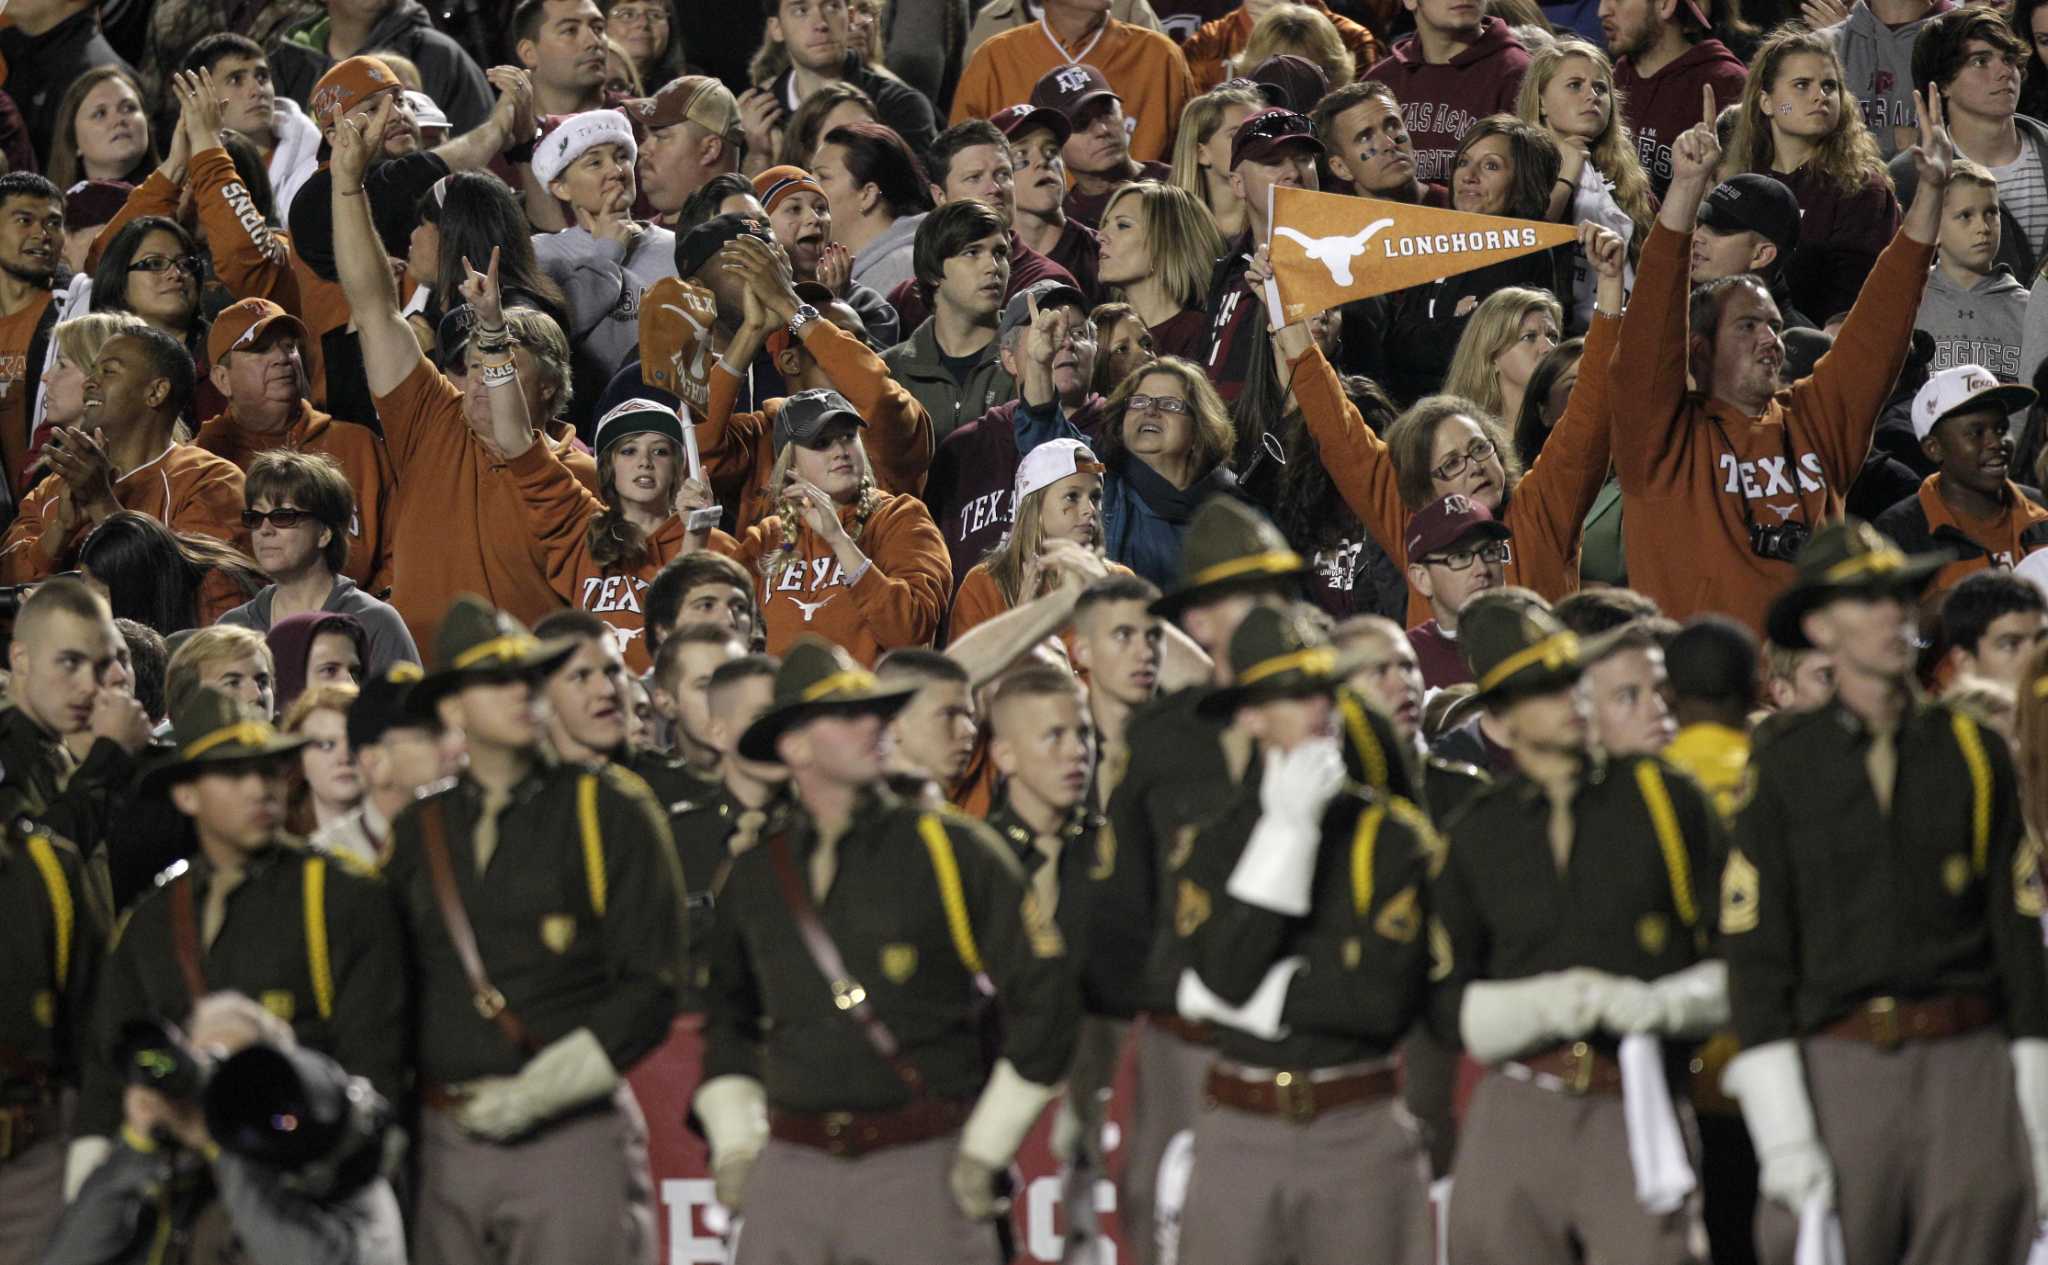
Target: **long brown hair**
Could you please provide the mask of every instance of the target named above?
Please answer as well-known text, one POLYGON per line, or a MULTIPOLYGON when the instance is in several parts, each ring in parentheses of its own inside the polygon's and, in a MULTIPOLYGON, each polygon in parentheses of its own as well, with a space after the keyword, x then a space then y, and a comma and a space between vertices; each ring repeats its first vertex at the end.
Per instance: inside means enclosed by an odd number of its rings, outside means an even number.
POLYGON ((1468 398, 1441 394, 1423 398, 1399 416, 1385 434, 1402 499, 1411 512, 1423 508, 1436 498, 1431 457, 1437 432, 1443 422, 1456 415, 1470 418, 1494 445, 1504 473, 1503 507, 1523 474, 1515 448, 1499 421, 1468 398))
POLYGON ((1129 400, 1146 377, 1156 374, 1168 376, 1180 383, 1186 395, 1193 432, 1192 440, 1196 478, 1204 477, 1230 457, 1235 443, 1235 428, 1222 401, 1205 374, 1195 364, 1176 356, 1159 357, 1132 372, 1113 392, 1105 406, 1095 445, 1098 455, 1111 470, 1119 469, 1129 457, 1122 431, 1129 400))
POLYGON ((1832 37, 1788 23, 1771 34, 1753 57, 1733 132, 1718 174, 1721 181, 1747 172, 1773 173, 1776 141, 1761 97, 1772 89, 1787 58, 1798 54, 1824 57, 1837 78, 1838 122, 1833 132, 1819 144, 1810 164, 1842 193, 1854 195, 1876 178, 1893 187, 1877 144, 1865 125, 1856 98, 1849 92, 1832 37))
POLYGON ((119 79, 131 89, 142 106, 140 116, 149 135, 149 144, 128 175, 136 183, 162 161, 150 119, 149 100, 134 77, 120 66, 108 64, 88 69, 71 82, 60 101, 56 118, 56 133, 51 142, 50 158, 45 173, 61 191, 84 177, 83 162, 78 149, 76 119, 86 96, 108 79, 119 79))
MULTIPOLYGON (((586 545, 592 561, 603 571, 629 573, 642 569, 652 561, 651 548, 647 533, 629 519, 618 495, 614 471, 616 446, 636 434, 649 434, 644 432, 631 432, 608 444, 597 458, 600 497, 605 508, 590 521, 586 530, 586 545)), ((681 451, 675 451, 677 466, 667 494, 671 499, 684 473, 681 451)), ((650 434, 650 438, 666 438, 650 434)))
MULTIPOLYGON (((358 696, 358 687, 351 684, 330 683, 311 686, 303 691, 286 711, 280 732, 295 736, 303 732, 305 724, 315 712, 326 710, 338 712, 345 720, 352 704, 358 696)), ((303 837, 312 834, 318 825, 311 787, 300 758, 294 758, 287 764, 286 831, 303 837)))

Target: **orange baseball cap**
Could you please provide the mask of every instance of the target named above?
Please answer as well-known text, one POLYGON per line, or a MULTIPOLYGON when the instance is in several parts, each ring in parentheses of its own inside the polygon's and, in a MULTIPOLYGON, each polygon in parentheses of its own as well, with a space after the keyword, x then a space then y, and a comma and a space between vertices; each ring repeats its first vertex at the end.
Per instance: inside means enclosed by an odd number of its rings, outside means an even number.
POLYGON ((372 55, 357 55, 335 64, 318 81, 310 99, 311 110, 315 123, 323 132, 334 124, 335 120, 375 94, 386 91, 403 92, 403 84, 384 60, 372 55))
POLYGON ((284 323, 303 344, 310 339, 307 329, 299 319, 271 300, 258 297, 244 298, 222 310, 214 320, 209 333, 207 347, 209 362, 218 365, 230 351, 247 349, 275 324, 284 323))

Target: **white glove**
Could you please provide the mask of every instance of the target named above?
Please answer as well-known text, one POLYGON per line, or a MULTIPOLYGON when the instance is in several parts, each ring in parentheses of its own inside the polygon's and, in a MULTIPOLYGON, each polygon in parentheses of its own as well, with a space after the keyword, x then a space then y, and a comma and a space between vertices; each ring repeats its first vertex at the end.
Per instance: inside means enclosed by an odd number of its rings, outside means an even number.
POLYGON ((64 1176, 63 1195, 67 1203, 71 1201, 96 1169, 111 1155, 113 1148, 111 1140, 103 1136, 87 1135, 75 1138, 67 1148, 64 1176))
POLYGON ((1834 1204, 1835 1182, 1832 1164, 1822 1144, 1804 1079, 1802 1061, 1795 1041, 1786 1038, 1744 1051, 1731 1060, 1723 1074, 1723 1090, 1738 1100, 1760 1164, 1759 1188, 1763 1195, 1799 1214, 1809 1201, 1818 1198, 1828 1207, 1834 1204))
POLYGON ((2035 1038, 2022 1038, 2012 1042, 2010 1052, 2015 1074, 2015 1092, 2019 1110, 2027 1136, 2035 1180, 2037 1220, 2048 1221, 2048 1041, 2035 1038))
POLYGON ((1610 992, 1603 1010, 1601 1026, 1619 1035, 1647 1033, 1687 1036, 1704 1034, 1728 1023, 1730 1016, 1725 962, 1707 961, 1649 982, 1621 978, 1610 992))
POLYGON ((1599 1025, 1608 996, 1622 981, 1617 977, 1582 967, 1510 981, 1476 981, 1466 986, 1459 1017, 1460 1036, 1471 1057, 1483 1063, 1495 1063, 1558 1041, 1579 1037, 1599 1025))
POLYGON ((765 1090, 760 1080, 740 1075, 721 1075, 701 1084, 692 1103, 710 1146, 716 1199, 727 1209, 740 1210, 747 1177, 769 1134, 765 1090))
POLYGON ((1307 742, 1288 752, 1268 751, 1260 789, 1261 813, 1225 888, 1237 900, 1288 916, 1301 917, 1309 912, 1323 813, 1346 777, 1341 747, 1335 737, 1307 742))
POLYGON ((470 1133, 492 1140, 506 1140, 522 1134, 567 1110, 611 1095, 620 1083, 620 1077, 595 1035, 582 1027, 538 1051, 515 1077, 485 1078, 473 1084, 454 1114, 458 1124, 470 1133))
POLYGON ((948 1179, 957 1204, 971 1220, 986 1220, 1002 1211, 994 1194, 993 1175, 1007 1168, 1027 1134, 1058 1091, 1057 1085, 1044 1085, 1024 1079, 1007 1058, 999 1061, 961 1131, 960 1147, 948 1179))
POLYGON ((1184 970, 1177 989, 1176 1008, 1182 1017, 1194 1021, 1216 1022, 1267 1041, 1279 1041, 1287 1036, 1290 1029, 1281 1022, 1287 993, 1294 975, 1307 965, 1304 957, 1291 957, 1274 964, 1243 1006, 1233 1006, 1209 989, 1193 969, 1184 970))

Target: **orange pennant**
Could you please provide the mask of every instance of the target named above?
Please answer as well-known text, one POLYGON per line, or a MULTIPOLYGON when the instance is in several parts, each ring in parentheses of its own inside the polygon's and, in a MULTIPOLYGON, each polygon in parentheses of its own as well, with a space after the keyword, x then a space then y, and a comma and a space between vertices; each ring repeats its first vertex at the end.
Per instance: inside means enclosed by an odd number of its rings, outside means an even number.
POLYGON ((1277 187, 1272 190, 1271 259, 1279 309, 1289 324, 1345 303, 1449 277, 1577 239, 1575 226, 1466 213, 1380 200, 1277 187))

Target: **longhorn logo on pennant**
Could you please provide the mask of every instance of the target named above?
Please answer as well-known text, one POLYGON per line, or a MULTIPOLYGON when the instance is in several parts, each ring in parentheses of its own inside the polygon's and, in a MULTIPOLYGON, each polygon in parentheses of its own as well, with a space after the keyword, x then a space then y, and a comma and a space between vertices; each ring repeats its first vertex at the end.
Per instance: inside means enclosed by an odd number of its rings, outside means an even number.
POLYGON ((1272 279, 1268 295, 1269 307, 1284 313, 1283 323, 1292 323, 1352 301, 1405 289, 1576 240, 1574 226, 1458 212, 1380 200, 1277 187, 1270 190, 1272 279))

